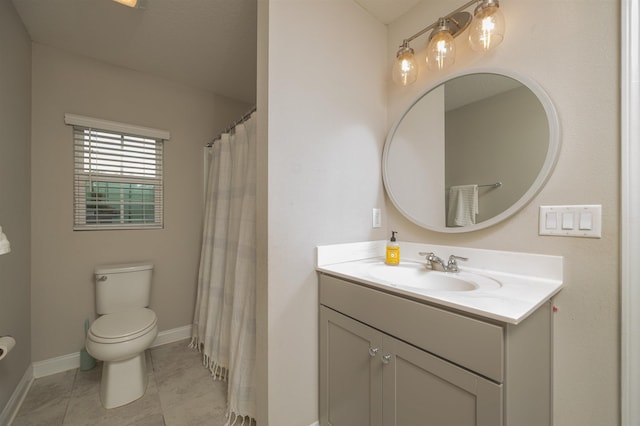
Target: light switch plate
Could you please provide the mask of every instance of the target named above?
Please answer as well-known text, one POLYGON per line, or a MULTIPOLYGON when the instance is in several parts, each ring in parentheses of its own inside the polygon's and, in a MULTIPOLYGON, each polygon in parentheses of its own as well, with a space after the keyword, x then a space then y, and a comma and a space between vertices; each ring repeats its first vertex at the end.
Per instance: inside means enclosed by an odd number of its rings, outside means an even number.
POLYGON ((373 208, 372 213, 372 228, 380 228, 381 226, 381 209, 379 208, 373 208))
POLYGON ((539 235, 571 236, 576 237, 601 238, 601 205, 559 205, 555 206, 540 206, 539 217, 539 235))

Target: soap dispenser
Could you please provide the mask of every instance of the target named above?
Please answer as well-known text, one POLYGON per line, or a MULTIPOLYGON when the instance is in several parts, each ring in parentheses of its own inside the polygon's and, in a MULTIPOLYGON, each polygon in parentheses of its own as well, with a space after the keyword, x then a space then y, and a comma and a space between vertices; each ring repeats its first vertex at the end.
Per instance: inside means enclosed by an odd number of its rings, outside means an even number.
POLYGON ((392 231, 391 237, 386 247, 386 265, 398 265, 400 262, 400 247, 397 241, 395 236, 397 233, 396 231, 392 231))

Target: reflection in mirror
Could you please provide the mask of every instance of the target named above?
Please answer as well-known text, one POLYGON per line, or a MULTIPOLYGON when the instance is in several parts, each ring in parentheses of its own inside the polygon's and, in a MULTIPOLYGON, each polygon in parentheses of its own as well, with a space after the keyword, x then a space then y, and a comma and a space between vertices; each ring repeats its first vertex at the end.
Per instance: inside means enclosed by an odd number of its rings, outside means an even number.
POLYGON ((386 190, 395 207, 411 221, 426 228, 443 232, 465 232, 488 227, 506 218, 524 206, 540 189, 548 177, 555 163, 559 147, 559 134, 556 114, 546 94, 534 83, 508 73, 491 71, 457 76, 437 85, 416 101, 393 128, 386 142, 383 161, 383 172, 386 190))

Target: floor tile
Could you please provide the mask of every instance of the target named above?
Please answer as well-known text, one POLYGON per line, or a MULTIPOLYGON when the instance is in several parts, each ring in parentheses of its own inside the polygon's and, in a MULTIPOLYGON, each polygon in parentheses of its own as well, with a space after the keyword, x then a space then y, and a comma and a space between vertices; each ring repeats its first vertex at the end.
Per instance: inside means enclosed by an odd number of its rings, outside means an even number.
POLYGON ((226 382, 213 380, 209 370, 202 363, 202 355, 196 350, 188 347, 189 339, 150 349, 146 353, 147 370, 149 375, 148 387, 143 397, 125 406, 107 410, 101 405, 99 395, 102 366, 100 361, 94 369, 87 371, 72 370, 35 380, 12 426, 198 426, 223 426, 226 422, 226 382))
POLYGON ((144 395, 139 399, 123 406, 111 409, 106 409, 101 405, 99 391, 100 383, 98 379, 92 387, 87 383, 73 390, 63 425, 70 426, 90 425, 94 426, 125 425, 136 425, 143 419, 157 417, 162 417, 162 413, 155 380, 151 377, 144 395))
POLYGON ((225 409, 225 402, 221 405, 215 403, 215 399, 210 395, 200 395, 194 398, 185 400, 178 404, 174 404, 169 406, 163 406, 163 410, 166 426, 197 425, 223 426, 226 422, 225 409))
POLYGON ((45 425, 49 426, 62 425, 72 389, 77 370, 72 370, 41 378, 35 380, 25 399, 17 416, 12 424, 15 426, 30 425, 45 425))

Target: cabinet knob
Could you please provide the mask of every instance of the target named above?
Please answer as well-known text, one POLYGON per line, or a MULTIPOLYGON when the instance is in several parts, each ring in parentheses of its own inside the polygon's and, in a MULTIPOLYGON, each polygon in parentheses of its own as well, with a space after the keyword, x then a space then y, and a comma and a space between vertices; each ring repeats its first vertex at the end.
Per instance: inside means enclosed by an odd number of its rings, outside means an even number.
POLYGON ((379 351, 379 348, 369 348, 369 354, 371 357, 375 357, 379 351))
POLYGON ((382 362, 383 364, 387 364, 389 363, 392 356, 391 354, 387 354, 382 356, 382 362))

